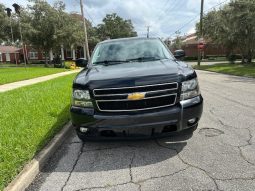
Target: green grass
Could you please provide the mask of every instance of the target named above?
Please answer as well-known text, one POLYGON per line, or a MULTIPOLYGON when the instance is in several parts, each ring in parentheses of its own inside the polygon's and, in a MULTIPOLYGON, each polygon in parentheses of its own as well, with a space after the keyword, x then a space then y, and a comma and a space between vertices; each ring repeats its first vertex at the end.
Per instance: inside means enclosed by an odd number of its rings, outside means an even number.
POLYGON ((196 69, 210 71, 215 72, 234 75, 240 76, 253 77, 255 78, 255 65, 254 63, 249 65, 237 64, 233 64, 225 63, 227 64, 223 64, 207 65, 201 65, 200 67, 196 66, 193 67, 196 69))
POLYGON ((13 68, 0 68, 0 85, 3 84, 19 81, 24 80, 30 79, 42 76, 53 74, 61 72, 67 71, 66 69, 58 68, 42 68, 38 67, 28 68, 20 67, 22 68, 15 67, 13 68))
POLYGON ((35 155, 63 126, 66 123, 70 120, 69 113, 69 108, 71 92, 71 87, 75 74, 73 74, 45 82, 21 88, 3 93, 0 93, 0 174, 0 191, 21 171, 25 164, 31 160, 35 155))

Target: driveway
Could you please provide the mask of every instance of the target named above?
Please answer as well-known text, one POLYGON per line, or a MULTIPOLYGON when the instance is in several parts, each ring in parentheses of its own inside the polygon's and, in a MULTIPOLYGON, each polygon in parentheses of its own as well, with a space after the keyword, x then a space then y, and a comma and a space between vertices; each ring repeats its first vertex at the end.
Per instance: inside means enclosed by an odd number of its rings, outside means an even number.
POLYGON ((204 97, 204 112, 198 128, 194 133, 192 137, 188 135, 183 135, 156 140, 128 142, 99 142, 81 143, 73 133, 49 161, 48 164, 41 172, 33 183, 27 190, 31 191, 38 190, 63 190, 68 191, 73 190, 112 191, 123 190, 133 191, 140 190, 148 191, 153 190, 157 191, 162 190, 166 191, 173 190, 236 190, 255 191, 255 79, 244 78, 208 72, 198 71, 199 79, 202 93, 204 97))

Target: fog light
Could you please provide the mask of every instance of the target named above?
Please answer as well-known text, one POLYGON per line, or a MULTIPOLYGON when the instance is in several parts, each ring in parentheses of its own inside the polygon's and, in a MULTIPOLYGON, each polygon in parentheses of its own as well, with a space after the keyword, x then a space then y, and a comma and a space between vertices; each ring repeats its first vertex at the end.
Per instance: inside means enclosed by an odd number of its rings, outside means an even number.
POLYGON ((196 118, 191 118, 193 119, 189 119, 188 122, 190 124, 192 124, 196 122, 196 118))
POLYGON ((88 131, 88 128, 82 127, 80 127, 80 132, 85 133, 88 131))

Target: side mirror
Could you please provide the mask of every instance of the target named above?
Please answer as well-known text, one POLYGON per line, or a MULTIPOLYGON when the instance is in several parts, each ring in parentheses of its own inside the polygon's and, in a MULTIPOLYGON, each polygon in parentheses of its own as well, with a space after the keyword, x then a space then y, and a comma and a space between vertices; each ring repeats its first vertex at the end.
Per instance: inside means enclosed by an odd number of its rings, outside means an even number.
POLYGON ((185 52, 182 50, 178 50, 174 52, 174 57, 177 59, 181 59, 185 57, 185 52))
POLYGON ((87 67, 88 64, 88 60, 87 60, 83 58, 80 58, 75 61, 77 67, 83 67, 83 68, 87 67))
POLYGON ((185 55, 175 55, 173 56, 177 59, 180 59, 185 57, 185 55))

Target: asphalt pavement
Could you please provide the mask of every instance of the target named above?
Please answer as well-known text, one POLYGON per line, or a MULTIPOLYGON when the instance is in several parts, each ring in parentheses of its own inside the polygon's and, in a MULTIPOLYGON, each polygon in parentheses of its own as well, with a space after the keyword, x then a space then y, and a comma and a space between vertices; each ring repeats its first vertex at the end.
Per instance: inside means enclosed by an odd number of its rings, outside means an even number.
POLYGON ((119 142, 96 142, 82 143, 76 136, 74 131, 70 136, 48 162, 46 166, 37 177, 27 190, 29 191, 40 190, 52 190, 56 191, 61 190, 69 191, 73 190, 112 191, 122 190, 127 191, 140 191, 199 190, 234 190, 255 191, 255 79, 239 77, 202 71, 198 71, 198 75, 202 94, 204 98, 204 110, 202 118, 197 129, 192 136, 186 135, 182 135, 156 140, 119 142))

